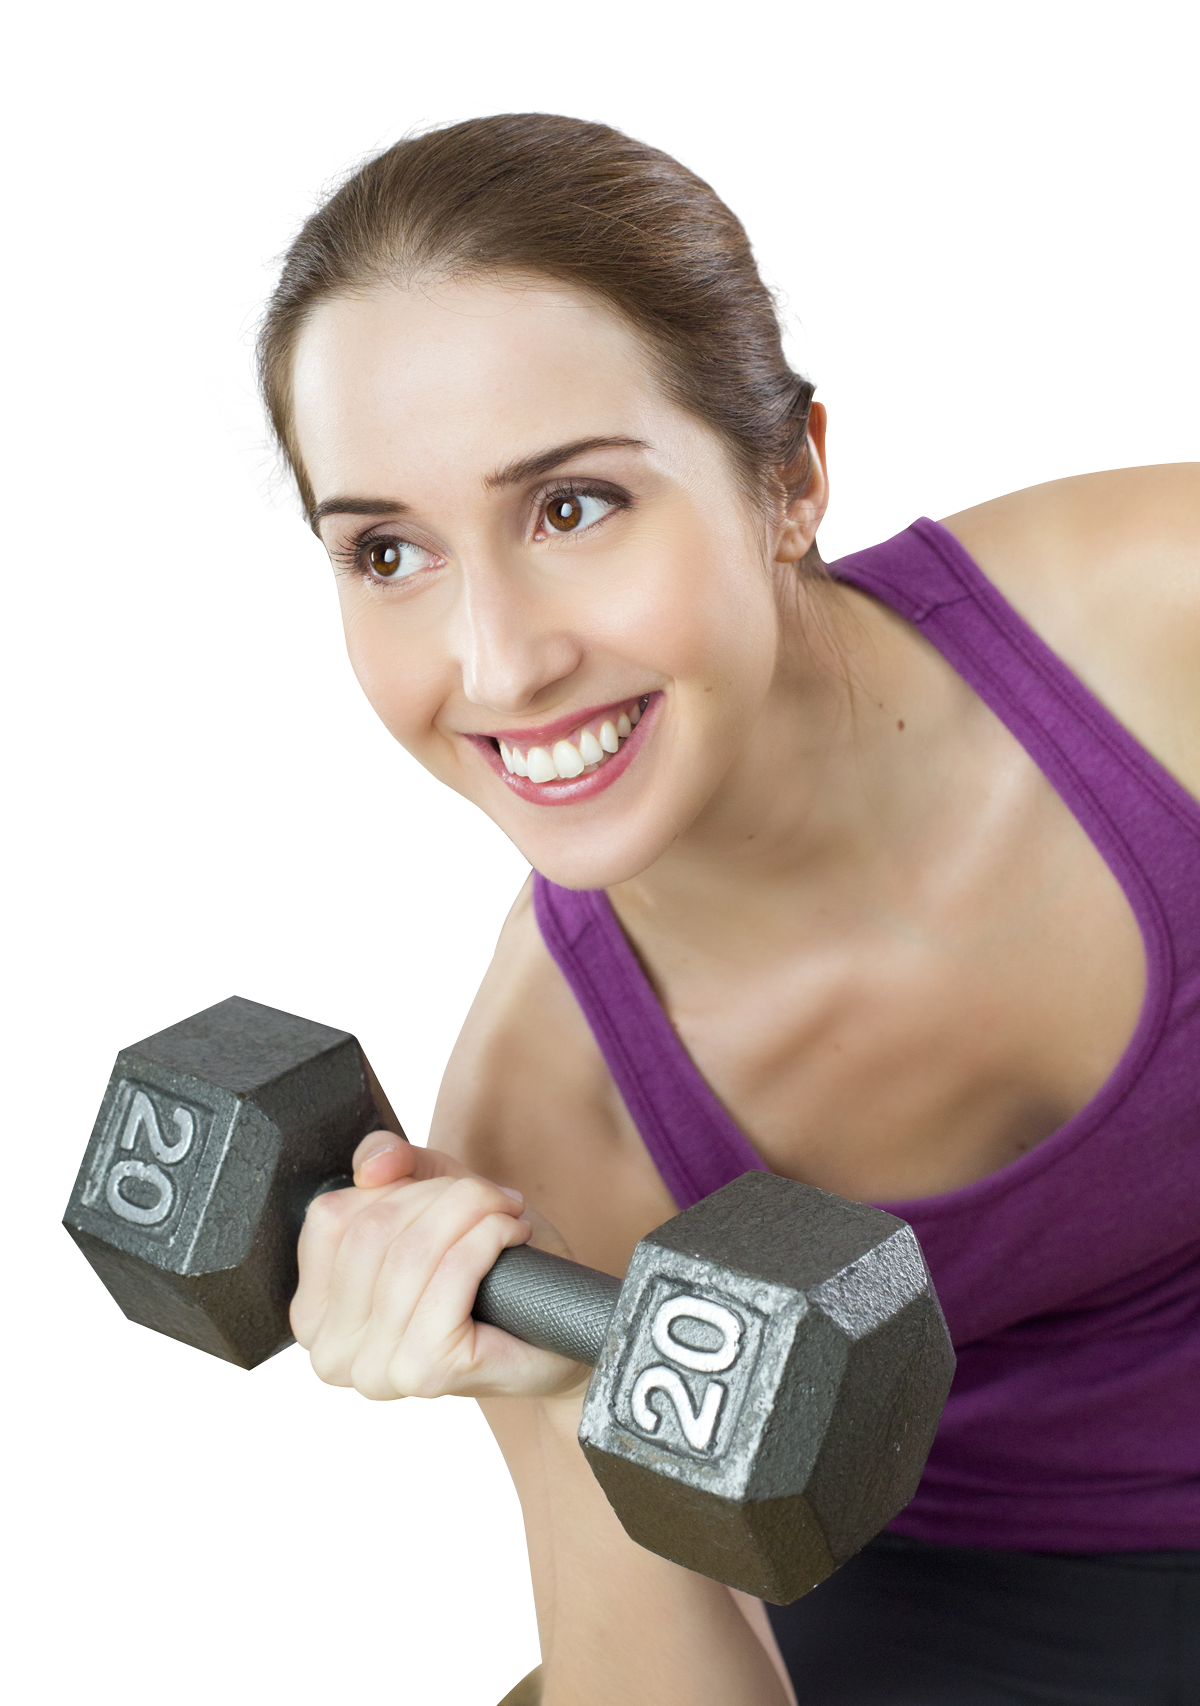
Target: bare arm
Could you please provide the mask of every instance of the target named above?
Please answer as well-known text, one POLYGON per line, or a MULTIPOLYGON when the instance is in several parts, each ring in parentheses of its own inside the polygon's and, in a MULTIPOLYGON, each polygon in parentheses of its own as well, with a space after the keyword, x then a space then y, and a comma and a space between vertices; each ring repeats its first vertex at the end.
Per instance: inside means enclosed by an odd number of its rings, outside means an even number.
MULTIPOLYGON (((544 1661, 546 1706, 606 1706, 617 1700, 663 1706, 794 1706, 794 1697, 761 1604, 649 1553, 628 1540, 577 1444, 579 1394, 566 1400, 489 1399, 481 1405, 499 1443, 522 1502, 544 1661)), ((572 996, 539 940, 527 890, 515 907, 446 1073, 430 1139, 491 1179, 521 1189, 563 1235, 562 1250, 620 1276, 638 1239, 676 1211, 618 1097, 572 996)))
POLYGON ((628 1539, 590 1471, 576 1441, 580 1401, 491 1401, 482 1405, 511 1470, 523 1507, 543 1655, 545 1706, 610 1706, 615 1700, 643 1706, 795 1706, 762 1607, 721 1586, 643 1550, 628 1539))
POLYGON ((608 1084, 593 1042, 538 937, 527 899, 518 903, 451 1062, 436 1117, 438 1149, 409 1146, 383 1130, 364 1139, 355 1158, 356 1188, 327 1193, 310 1206, 300 1240, 300 1282, 292 1307, 292 1327, 321 1378, 377 1399, 457 1393, 482 1400, 522 1500, 543 1647, 547 1706, 610 1706, 614 1700, 657 1706, 792 1706, 766 1622, 724 1587, 641 1550, 627 1538, 592 1475, 575 1438, 589 1370, 475 1321, 470 1313, 480 1281, 504 1248, 530 1239, 620 1275, 639 1236, 671 1215, 673 1207, 608 1084), (545 1222, 537 1207, 547 1208, 561 1231, 545 1222))

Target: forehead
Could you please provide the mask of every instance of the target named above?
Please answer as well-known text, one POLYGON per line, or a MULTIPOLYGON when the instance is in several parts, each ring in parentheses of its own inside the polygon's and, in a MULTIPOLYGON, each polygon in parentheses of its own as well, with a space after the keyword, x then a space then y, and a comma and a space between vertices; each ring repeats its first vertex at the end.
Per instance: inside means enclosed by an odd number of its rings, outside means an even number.
POLYGON ((585 293, 546 281, 468 279, 411 288, 389 287, 361 297, 333 300, 319 305, 298 340, 294 373, 294 409, 298 444, 317 496, 386 478, 402 464, 406 482, 424 475, 435 484, 448 466, 475 470, 547 445, 588 436, 662 437, 665 415, 674 414, 651 373, 643 347, 622 317, 585 293))

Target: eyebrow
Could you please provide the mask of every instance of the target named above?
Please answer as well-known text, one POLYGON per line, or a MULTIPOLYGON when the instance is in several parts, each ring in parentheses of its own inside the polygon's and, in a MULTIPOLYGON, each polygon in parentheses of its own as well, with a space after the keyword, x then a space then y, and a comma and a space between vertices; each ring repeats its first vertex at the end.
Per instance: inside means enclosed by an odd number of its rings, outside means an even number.
POLYGON ((364 498, 349 496, 339 496, 324 501, 316 506, 308 517, 310 528, 319 537, 320 522, 328 515, 337 514, 370 516, 402 514, 407 512, 409 506, 398 500, 381 498, 364 498))
MULTIPOLYGON (((520 484, 548 473, 566 461, 595 450, 616 448, 647 450, 651 447, 646 441, 624 436, 593 436, 551 448, 528 457, 512 461, 484 479, 485 489, 496 490, 520 484)), ((319 524, 326 516, 334 514, 370 516, 405 514, 410 507, 398 499, 339 496, 325 500, 314 508, 308 518, 311 530, 319 536, 319 524)))
POLYGON ((626 448, 646 450, 651 447, 644 441, 624 436, 601 436, 581 439, 509 463, 485 479, 484 484, 487 489, 497 489, 522 483, 546 474, 562 463, 589 452, 601 449, 626 448))

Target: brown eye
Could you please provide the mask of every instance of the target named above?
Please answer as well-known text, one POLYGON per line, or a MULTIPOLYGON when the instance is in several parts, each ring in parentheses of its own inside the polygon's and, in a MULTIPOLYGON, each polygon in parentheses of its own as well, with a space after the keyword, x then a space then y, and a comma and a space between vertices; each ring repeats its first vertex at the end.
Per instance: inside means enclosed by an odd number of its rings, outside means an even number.
POLYGON ((378 543, 370 548, 369 561, 372 571, 382 578, 394 578, 401 569, 401 549, 396 543, 378 543))
POLYGON ((580 497, 573 495, 560 495, 549 502, 546 507, 546 518, 552 527, 558 531, 565 532, 575 530, 580 524, 583 518, 583 505, 580 497))
POLYGON ((618 506, 616 500, 593 492, 559 492, 546 501, 543 513, 548 524, 556 531, 563 533, 587 530, 618 506))

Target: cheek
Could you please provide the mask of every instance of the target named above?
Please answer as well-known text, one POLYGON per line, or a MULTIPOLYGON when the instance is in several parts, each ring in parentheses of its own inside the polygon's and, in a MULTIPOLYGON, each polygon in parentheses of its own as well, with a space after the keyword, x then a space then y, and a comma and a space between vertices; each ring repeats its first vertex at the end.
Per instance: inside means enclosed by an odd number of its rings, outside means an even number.
POLYGON ((639 632, 656 637, 662 667, 681 685, 720 697, 722 690, 742 689, 773 670, 778 641, 779 611, 769 579, 756 557, 753 543, 737 533, 697 530, 675 540, 648 607, 639 612, 639 632))
POLYGON ((418 645, 392 613, 353 591, 340 595, 347 654, 355 675, 371 707, 397 741, 414 751, 429 742, 432 720, 443 698, 436 648, 418 645))
POLYGON ((694 505, 678 503, 657 516, 605 570, 603 597, 588 599, 589 637, 614 646, 680 683, 699 674, 725 675, 739 667, 747 650, 756 657, 773 652, 780 618, 769 577, 761 564, 758 543, 732 516, 733 504, 716 507, 714 514, 698 513, 694 505))

